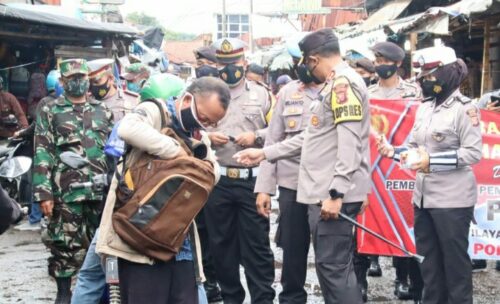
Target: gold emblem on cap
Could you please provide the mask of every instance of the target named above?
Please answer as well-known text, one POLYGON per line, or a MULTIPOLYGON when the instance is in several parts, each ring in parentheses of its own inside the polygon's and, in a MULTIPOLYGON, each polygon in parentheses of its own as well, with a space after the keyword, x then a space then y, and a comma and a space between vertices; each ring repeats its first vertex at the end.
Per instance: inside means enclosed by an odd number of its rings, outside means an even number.
POLYGON ((290 120, 288 123, 288 127, 291 128, 295 128, 296 126, 296 121, 294 120, 290 120))
POLYGON ((224 40, 221 45, 221 48, 222 52, 227 53, 229 53, 233 51, 233 47, 231 43, 228 40, 224 40))

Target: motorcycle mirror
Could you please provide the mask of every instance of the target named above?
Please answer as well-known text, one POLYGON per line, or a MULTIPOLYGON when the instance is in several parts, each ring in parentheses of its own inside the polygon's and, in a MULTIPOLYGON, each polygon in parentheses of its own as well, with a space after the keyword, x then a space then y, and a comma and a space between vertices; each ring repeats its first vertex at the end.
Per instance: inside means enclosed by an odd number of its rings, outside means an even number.
POLYGON ((60 154, 60 158, 63 163, 74 169, 79 169, 89 164, 88 160, 87 160, 75 152, 67 151, 60 154))
POLYGON ((18 177, 22 175, 28 171, 31 167, 32 162, 31 158, 23 156, 18 156, 5 160, 0 166, 0 177, 2 177, 10 179, 18 177))

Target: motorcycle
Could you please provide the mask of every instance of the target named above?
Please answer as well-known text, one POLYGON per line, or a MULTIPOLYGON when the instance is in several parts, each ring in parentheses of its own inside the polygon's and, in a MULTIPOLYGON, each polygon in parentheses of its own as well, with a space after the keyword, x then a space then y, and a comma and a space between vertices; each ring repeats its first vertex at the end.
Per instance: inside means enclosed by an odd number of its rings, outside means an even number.
POLYGON ((6 190, 10 197, 17 201, 23 207, 31 205, 31 195, 32 191, 31 186, 31 172, 32 158, 19 155, 22 149, 27 145, 27 141, 23 139, 9 139, 6 145, 0 147, 0 185, 6 190))

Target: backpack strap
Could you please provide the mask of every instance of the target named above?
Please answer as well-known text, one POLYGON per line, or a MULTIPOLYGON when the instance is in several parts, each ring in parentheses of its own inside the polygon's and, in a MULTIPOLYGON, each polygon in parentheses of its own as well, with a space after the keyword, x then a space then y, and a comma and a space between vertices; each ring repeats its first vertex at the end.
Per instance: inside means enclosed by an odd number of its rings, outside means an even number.
POLYGON ((161 103, 158 99, 150 98, 152 99, 147 99, 141 102, 151 102, 155 104, 158 107, 161 118, 161 129, 163 129, 168 127, 166 121, 166 114, 163 107, 161 103))

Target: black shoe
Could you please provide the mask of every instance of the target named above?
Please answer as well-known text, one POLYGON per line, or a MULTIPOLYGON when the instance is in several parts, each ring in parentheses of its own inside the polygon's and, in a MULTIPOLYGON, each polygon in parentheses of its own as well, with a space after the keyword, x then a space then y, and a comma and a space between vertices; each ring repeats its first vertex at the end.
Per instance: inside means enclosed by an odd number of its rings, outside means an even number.
POLYGON ((204 286, 207 297, 209 303, 219 302, 223 300, 220 289, 216 282, 210 281, 205 281, 204 286))
POLYGON ((57 294, 55 302, 55 304, 70 304, 72 295, 71 292, 71 278, 56 278, 57 288, 57 294))
POLYGON ((378 261, 371 261, 370 266, 367 272, 367 275, 371 277, 381 277, 382 275, 382 271, 378 261))
POLYGON ((409 285, 405 282, 399 282, 397 281, 395 286, 395 290, 394 292, 398 299, 403 300, 408 300, 413 299, 413 295, 410 291, 409 285))
POLYGON ((487 267, 487 265, 486 260, 472 260, 472 272, 478 272, 485 271, 487 267))
POLYGON ((363 303, 366 303, 368 299, 367 293, 367 289, 365 288, 361 288, 362 297, 363 303))

